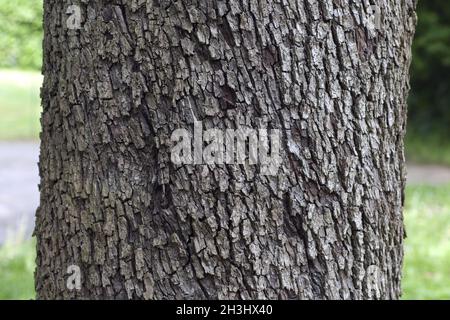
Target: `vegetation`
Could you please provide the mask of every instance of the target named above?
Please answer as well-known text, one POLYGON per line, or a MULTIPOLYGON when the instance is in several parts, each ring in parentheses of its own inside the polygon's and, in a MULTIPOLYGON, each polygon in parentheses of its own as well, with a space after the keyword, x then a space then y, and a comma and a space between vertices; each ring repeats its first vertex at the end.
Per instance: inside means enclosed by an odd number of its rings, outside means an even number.
POLYGON ((445 186, 411 186, 407 188, 407 194, 405 216, 405 220, 407 231, 407 237, 405 245, 404 277, 402 283, 404 294, 403 299, 450 299, 450 185, 445 186))
POLYGON ((35 267, 35 241, 27 241, 22 243, 14 242, 10 242, 1 247, 0 248, 0 300, 7 299, 33 299, 35 295, 34 290, 34 275, 33 275, 35 267))
POLYGON ((406 157, 409 163, 424 164, 435 164, 439 165, 450 166, 450 141, 445 133, 439 133, 441 130, 422 135, 420 135, 412 129, 408 131, 406 139, 406 157))
POLYGON ((12 1, 0 1, 0 21, 3 21, 0 25, 0 55, 2 58, 0 61, 0 68, 12 68, 31 69, 36 70, 40 69, 42 58, 42 11, 42 6, 43 0, 16 0, 12 1))
POLYGON ((40 124, 39 120, 41 111, 39 94, 42 78, 38 72, 19 71, 9 70, 0 70, 0 140, 12 140, 37 139, 40 131, 40 124))
POLYGON ((421 136, 435 135, 436 133, 443 134, 448 137, 450 133, 450 61, 450 2, 446 0, 427 0, 418 2, 418 13, 419 21, 413 46, 413 61, 411 69, 411 86, 409 124, 409 129, 415 131, 421 136))

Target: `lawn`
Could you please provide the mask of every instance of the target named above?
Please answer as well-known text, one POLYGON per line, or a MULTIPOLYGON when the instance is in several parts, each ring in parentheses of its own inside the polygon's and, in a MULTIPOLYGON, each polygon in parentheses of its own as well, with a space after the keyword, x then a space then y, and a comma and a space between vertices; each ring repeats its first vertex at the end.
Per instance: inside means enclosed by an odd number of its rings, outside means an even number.
POLYGON ((407 230, 407 237, 405 247, 403 290, 405 299, 450 299, 450 185, 430 187, 426 186, 411 186, 407 188, 407 195, 405 213, 405 222, 407 230))
POLYGON ((34 140, 38 139, 40 128, 40 124, 39 120, 41 111, 39 94, 42 81, 42 77, 39 72, 28 71, 6 70, 0 70, 0 140, 34 140))
POLYGON ((33 275, 35 267, 35 242, 30 240, 22 243, 12 242, 8 243, 2 247, 0 247, 0 300, 9 299, 31 299, 35 297, 33 275))
POLYGON ((405 148, 408 161, 418 164, 432 164, 450 166, 450 140, 447 133, 443 132, 439 132, 424 134, 420 134, 409 129, 406 139, 405 148))
MULTIPOLYGON (((412 186, 407 188, 407 198, 405 214, 405 221, 408 235, 405 246, 404 276, 403 283, 403 299, 450 299, 450 185, 442 187, 412 186)), ((34 241, 29 241, 21 244, 10 244, 0 249, 0 299, 30 299, 34 297, 33 281, 34 261, 35 257, 34 250, 34 241)))

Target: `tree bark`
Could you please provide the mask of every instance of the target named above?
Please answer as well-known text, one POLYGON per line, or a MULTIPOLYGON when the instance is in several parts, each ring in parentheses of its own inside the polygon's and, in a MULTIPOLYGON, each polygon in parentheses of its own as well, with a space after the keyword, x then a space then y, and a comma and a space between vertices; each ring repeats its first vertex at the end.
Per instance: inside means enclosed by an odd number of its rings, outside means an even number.
POLYGON ((380 0, 375 7, 368 1, 315 0, 241 0, 219 1, 197 0, 176 1, 158 0, 109 1, 80 0, 81 28, 73 30, 66 26, 68 1, 45 0, 44 76, 40 167, 41 181, 41 203, 36 216, 37 257, 36 286, 37 298, 154 299, 395 299, 400 297, 404 230, 402 213, 405 178, 403 139, 405 131, 411 42, 415 25, 415 0, 380 0), (282 133, 282 160, 277 176, 262 175, 257 165, 176 165, 171 162, 172 132, 181 127, 192 131, 194 121, 202 121, 204 128, 233 129, 241 127, 279 129, 282 133), (80 266, 81 288, 67 286, 69 266, 80 266), (380 9, 374 20, 372 8, 380 9))

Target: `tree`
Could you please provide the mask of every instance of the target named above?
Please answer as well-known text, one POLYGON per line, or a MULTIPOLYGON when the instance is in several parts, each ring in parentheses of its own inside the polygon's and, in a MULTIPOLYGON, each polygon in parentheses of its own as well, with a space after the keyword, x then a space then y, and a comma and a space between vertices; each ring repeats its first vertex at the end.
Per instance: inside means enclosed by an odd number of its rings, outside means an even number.
POLYGON ((37 254, 36 286, 38 298, 229 299, 382 299, 399 298, 404 234, 402 211, 405 176, 403 138, 405 131, 411 41, 415 25, 415 0, 366 2, 266 0, 231 1, 82 1, 79 5, 79 27, 64 1, 44 1, 44 72, 40 173, 41 203, 36 220, 37 254), (263 174, 259 164, 219 164, 173 163, 173 132, 181 128, 191 132, 200 121, 204 131, 246 128, 281 131, 281 161, 276 175, 263 174))

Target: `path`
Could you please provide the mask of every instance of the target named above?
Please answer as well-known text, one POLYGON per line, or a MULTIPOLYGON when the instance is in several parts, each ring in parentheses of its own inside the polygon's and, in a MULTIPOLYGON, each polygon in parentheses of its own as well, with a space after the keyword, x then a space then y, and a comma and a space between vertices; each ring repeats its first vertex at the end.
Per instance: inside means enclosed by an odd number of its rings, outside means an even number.
POLYGON ((39 144, 30 142, 12 143, 0 142, 0 244, 5 242, 6 239, 15 238, 23 233, 23 237, 30 238, 34 224, 34 217, 35 211, 39 203, 39 198, 38 187, 39 179, 37 163, 38 162, 39 144))
POLYGON ((420 165, 410 164, 407 168, 407 175, 409 184, 422 184, 437 185, 450 183, 450 168, 442 166, 434 165, 420 165))

